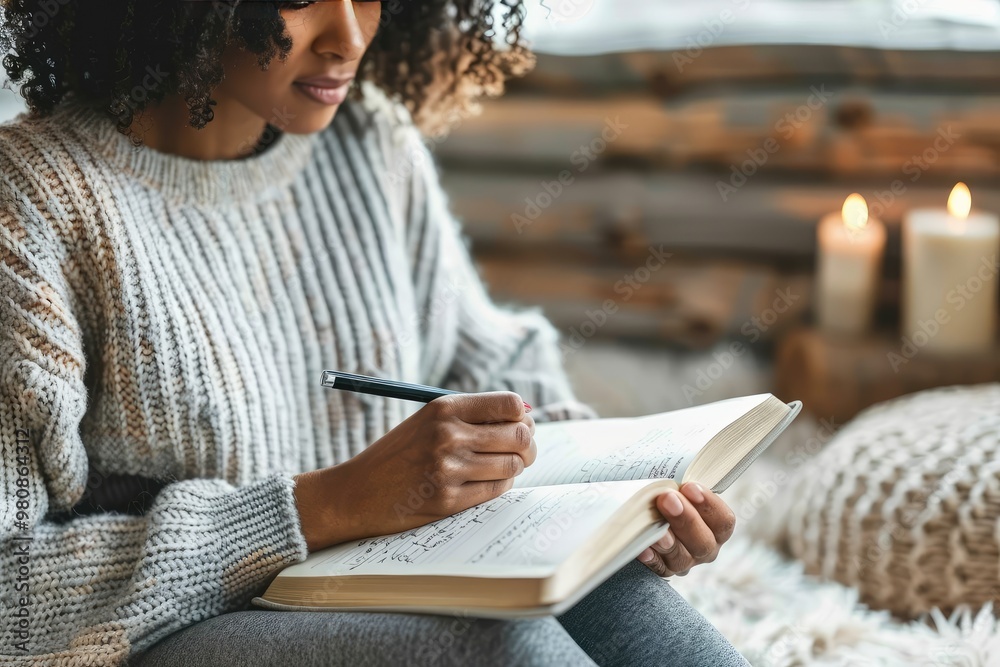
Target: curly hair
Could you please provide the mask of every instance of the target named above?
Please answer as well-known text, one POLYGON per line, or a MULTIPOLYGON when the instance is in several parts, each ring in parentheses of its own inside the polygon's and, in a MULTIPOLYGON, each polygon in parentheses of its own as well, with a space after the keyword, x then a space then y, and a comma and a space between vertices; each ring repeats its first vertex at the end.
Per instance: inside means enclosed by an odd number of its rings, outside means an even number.
MULTIPOLYGON (((293 46, 278 8, 292 3, 267 0, 106 0, 85 9, 83 0, 0 0, 0 53, 7 53, 2 62, 12 81, 18 83, 31 115, 47 115, 67 94, 107 112, 126 135, 136 112, 172 93, 181 95, 188 105, 191 127, 202 128, 214 118, 212 91, 225 78, 220 56, 231 42, 256 55, 260 67, 265 70, 276 55, 283 61, 293 46), (109 30, 109 22, 120 22, 119 30, 109 30)), ((520 37, 525 12, 522 0, 386 0, 382 5, 379 28, 359 67, 356 83, 371 82, 390 99, 405 104, 424 133, 446 133, 454 118, 479 113, 479 97, 501 95, 507 78, 523 75, 533 67, 535 59, 520 37)), ((355 84, 350 92, 353 99, 361 99, 363 87, 355 84)))

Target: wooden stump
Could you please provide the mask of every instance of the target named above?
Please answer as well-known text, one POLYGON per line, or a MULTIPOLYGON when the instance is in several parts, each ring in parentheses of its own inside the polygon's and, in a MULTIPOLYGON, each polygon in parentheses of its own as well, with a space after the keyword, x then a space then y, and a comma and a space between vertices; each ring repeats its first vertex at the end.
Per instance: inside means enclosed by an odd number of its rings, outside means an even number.
POLYGON ((814 415, 845 422, 865 408, 883 401, 937 386, 976 384, 1000 380, 1000 346, 986 353, 940 356, 907 343, 898 336, 882 333, 859 339, 837 339, 812 328, 803 328, 790 333, 777 345, 775 374, 776 394, 784 400, 800 399, 814 415))

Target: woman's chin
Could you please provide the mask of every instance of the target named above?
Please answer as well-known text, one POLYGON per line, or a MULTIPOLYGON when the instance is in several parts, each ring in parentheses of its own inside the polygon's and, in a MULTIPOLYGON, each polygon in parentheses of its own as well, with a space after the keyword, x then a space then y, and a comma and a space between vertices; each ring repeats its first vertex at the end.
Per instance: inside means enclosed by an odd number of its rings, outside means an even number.
POLYGON ((283 131, 292 134, 300 134, 304 135, 319 132, 327 128, 333 120, 341 105, 332 105, 325 108, 321 111, 310 110, 309 114, 304 112, 299 115, 294 117, 293 122, 288 123, 283 129, 283 131))

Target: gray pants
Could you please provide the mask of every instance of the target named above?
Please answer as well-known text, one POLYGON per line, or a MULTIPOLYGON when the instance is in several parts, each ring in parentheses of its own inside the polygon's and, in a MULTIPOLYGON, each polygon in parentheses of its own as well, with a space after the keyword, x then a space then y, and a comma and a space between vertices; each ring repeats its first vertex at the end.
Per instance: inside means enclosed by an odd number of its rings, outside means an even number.
POLYGON ((503 621, 454 616, 334 612, 282 612, 256 610, 228 613, 204 621, 170 635, 129 662, 130 667, 170 667, 289 666, 302 667, 400 665, 446 665, 496 667, 570 665, 686 667, 690 666, 741 667, 749 664, 727 640, 662 579, 634 560, 561 616, 517 621, 503 621))

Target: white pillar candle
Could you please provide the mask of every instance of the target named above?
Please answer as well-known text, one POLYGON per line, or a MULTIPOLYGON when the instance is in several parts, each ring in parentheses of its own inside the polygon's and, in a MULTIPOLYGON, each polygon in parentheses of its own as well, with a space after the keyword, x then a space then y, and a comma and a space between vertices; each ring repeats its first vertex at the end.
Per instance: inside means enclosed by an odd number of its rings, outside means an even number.
POLYGON ((860 335, 869 329, 876 300, 886 238, 885 226, 878 219, 869 219, 867 205, 862 195, 854 193, 846 199, 841 211, 826 215, 820 222, 818 228, 817 295, 817 315, 820 328, 825 332, 837 335, 860 335))
POLYGON ((948 201, 948 209, 916 209, 906 214, 903 232, 904 292, 902 307, 902 335, 911 347, 939 352, 972 352, 991 348, 995 341, 997 311, 997 254, 1000 249, 1000 224, 996 215, 982 212, 971 212, 971 194, 962 182, 953 189, 948 201))

